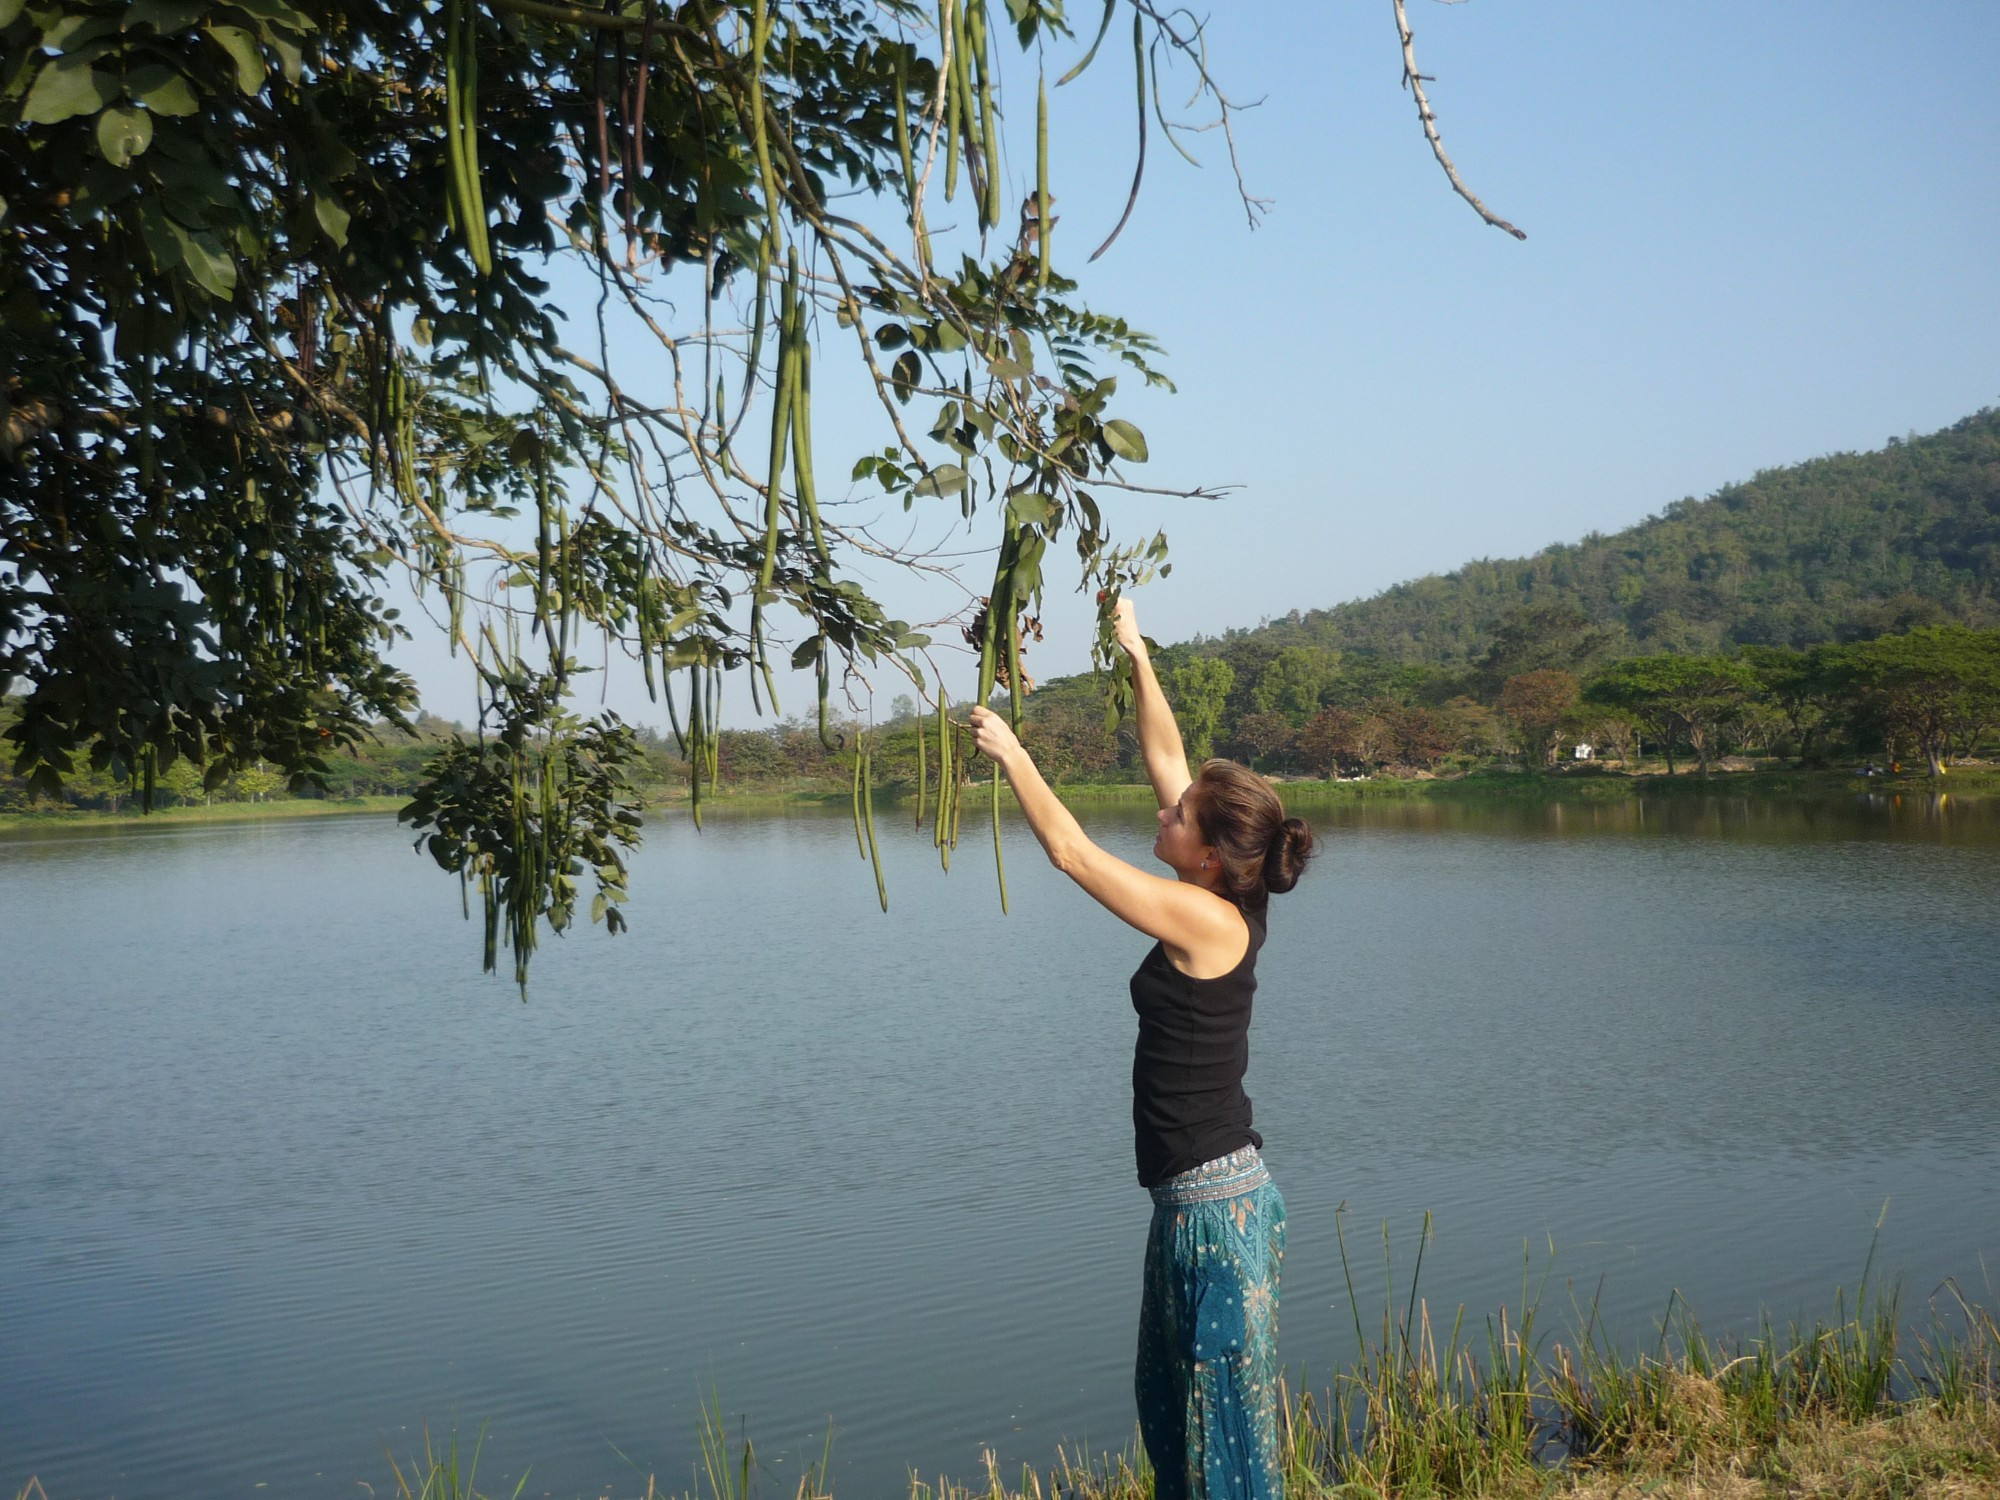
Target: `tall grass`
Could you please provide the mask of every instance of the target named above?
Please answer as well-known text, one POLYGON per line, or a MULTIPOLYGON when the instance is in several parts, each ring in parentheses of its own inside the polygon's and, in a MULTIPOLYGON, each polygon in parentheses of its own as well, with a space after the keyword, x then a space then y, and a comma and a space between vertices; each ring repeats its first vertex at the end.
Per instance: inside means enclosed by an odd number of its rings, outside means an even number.
MULTIPOLYGON (((1567 1336, 1550 1337, 1539 1312, 1549 1274, 1524 1253, 1520 1300, 1471 1325, 1464 1308, 1437 1315, 1420 1289, 1432 1225, 1426 1214, 1406 1287, 1398 1282, 1386 1227, 1382 1247, 1383 1309, 1374 1330, 1365 1324, 1341 1215, 1336 1235, 1354 1321, 1355 1357, 1322 1385, 1280 1383, 1279 1437, 1286 1495, 1293 1500, 1403 1500, 1643 1497, 1839 1496, 1841 1500, 1957 1500, 2000 1495, 2000 1321, 1947 1281, 1908 1322, 1896 1287, 1878 1282, 1873 1245, 1852 1294, 1837 1289, 1830 1318, 1777 1325, 1767 1317, 1749 1338, 1710 1338, 1676 1292, 1651 1339, 1627 1349, 1603 1331, 1596 1298, 1576 1308, 1567 1336)), ((991 1450, 976 1481, 909 1479, 906 1500, 1150 1500, 1155 1484, 1137 1441, 1108 1456, 1061 1450, 1049 1469, 1027 1466, 1010 1482, 991 1450)), ((780 1492, 745 1434, 731 1435, 714 1392, 701 1404, 695 1500, 831 1500, 831 1433, 820 1458, 780 1492)), ((390 1460, 395 1500, 489 1500, 475 1485, 484 1429, 464 1457, 455 1436, 437 1447, 426 1430, 421 1457, 390 1460)), ((49 1500, 32 1477, 15 1500, 49 1500)), ((646 1478, 644 1500, 666 1500, 654 1477, 646 1478)))
MULTIPOLYGON (((1294 1500, 1428 1500, 1457 1495, 1512 1500, 1555 1495, 1837 1495, 1849 1500, 2000 1495, 2000 1324, 1950 1283, 1939 1289, 1922 1324, 1906 1326, 1897 1289, 1878 1283, 1872 1246, 1853 1294, 1837 1289, 1830 1318, 1779 1327, 1767 1318, 1750 1339, 1713 1339, 1675 1293, 1646 1345, 1624 1349, 1603 1331, 1595 1299, 1578 1309, 1567 1337, 1550 1337, 1539 1314, 1550 1270, 1524 1254, 1520 1300, 1471 1325, 1464 1309, 1435 1314, 1421 1290, 1422 1265, 1433 1227, 1425 1216, 1406 1286, 1397 1279, 1386 1229, 1382 1248, 1383 1309, 1373 1330, 1363 1320, 1343 1223, 1335 1223, 1356 1338, 1354 1359, 1322 1386, 1280 1384, 1279 1434, 1286 1494, 1294 1500)), ((1148 1500, 1154 1488, 1143 1450, 1135 1441, 1125 1452, 1096 1458, 1062 1451, 1047 1471, 1026 1466, 1011 1484, 990 1451, 975 1482, 910 1480, 907 1500, 1148 1500)), ((693 1500, 746 1500, 756 1474, 747 1443, 729 1464, 707 1459, 720 1425, 705 1413, 703 1449, 711 1481, 693 1500), (714 1482, 718 1471, 733 1476, 733 1489, 714 1482)), ((797 1500, 828 1500, 825 1459, 798 1487, 797 1500)))

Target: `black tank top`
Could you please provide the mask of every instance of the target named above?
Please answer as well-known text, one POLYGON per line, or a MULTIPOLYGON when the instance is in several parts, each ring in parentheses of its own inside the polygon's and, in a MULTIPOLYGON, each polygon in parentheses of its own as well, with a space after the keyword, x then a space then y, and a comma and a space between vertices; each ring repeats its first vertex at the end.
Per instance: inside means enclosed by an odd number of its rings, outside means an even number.
POLYGON ((1199 980, 1176 970, 1159 942, 1147 953, 1129 983, 1139 1026, 1133 1065, 1133 1111, 1138 1181, 1148 1188, 1217 1157, 1263 1141, 1252 1125, 1252 1105, 1241 1085, 1248 1065, 1248 1036, 1255 985, 1255 962, 1266 933, 1262 916, 1245 912, 1250 937, 1243 959, 1226 975, 1199 980))

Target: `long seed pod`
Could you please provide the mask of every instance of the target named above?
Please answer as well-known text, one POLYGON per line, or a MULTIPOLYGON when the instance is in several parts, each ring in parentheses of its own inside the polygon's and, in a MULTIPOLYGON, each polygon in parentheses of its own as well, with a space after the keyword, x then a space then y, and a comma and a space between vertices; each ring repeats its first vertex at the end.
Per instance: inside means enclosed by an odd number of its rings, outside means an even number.
POLYGON ((1049 177, 1049 137, 1047 89, 1045 75, 1038 82, 1037 139, 1037 184, 1036 199, 1038 267, 1038 287, 1046 289, 1050 279, 1052 222, 1049 177))
POLYGON ((775 377, 773 414, 767 465, 765 531, 758 584, 751 604, 750 639, 753 660, 750 683, 754 707, 757 703, 757 683, 760 675, 771 699, 773 713, 778 712, 774 680, 770 672, 762 629, 763 604, 774 580, 782 513, 782 478, 789 442, 794 384, 791 371, 797 354, 792 337, 791 305, 799 271, 796 250, 788 254, 787 281, 781 295, 778 323, 779 344, 775 377))
POLYGON ((751 53, 749 58, 752 138, 758 167, 766 198, 766 233, 773 244, 782 244, 781 203, 769 139, 763 81, 764 59, 772 29, 768 0, 753 0, 751 39, 751 53))
POLYGON ((944 842, 949 813, 949 784, 952 772, 950 725, 947 696, 940 681, 937 712, 938 756, 939 761, 937 807, 933 831, 935 847, 939 849, 944 866, 948 871, 948 855, 944 855, 944 842))
POLYGON ((811 380, 811 351, 805 328, 803 298, 794 290, 793 295, 792 324, 791 407, 790 422, 795 491, 809 526, 816 552, 823 562, 831 562, 817 505, 812 453, 810 414, 811 380))
POLYGON ((1135 172, 1127 202, 1119 220, 1110 234, 1088 259, 1093 262, 1104 253, 1118 237, 1127 223, 1136 204, 1145 168, 1147 136, 1147 58, 1143 26, 1145 12, 1135 9, 1133 35, 1138 142, 1135 172))
POLYGON ((828 645, 823 633, 818 641, 815 656, 815 667, 817 698, 817 721, 818 735, 822 745, 829 750, 837 748, 829 733, 828 715, 830 680, 830 669, 827 657, 828 645))
POLYGON ((862 795, 865 755, 858 733, 853 756, 851 807, 858 855, 864 859, 869 855, 864 838, 862 807, 862 795))
POLYGON ((999 764, 995 761, 992 768, 991 797, 992 826, 999 894, 1003 915, 1009 914, 1009 904, 1005 873, 1001 826, 1001 778, 999 764))
POLYGON ((967 171, 983 228, 984 218, 984 193, 977 128, 976 100, 967 17, 968 0, 957 0, 952 11, 954 28, 952 77, 958 105, 954 115, 958 123, 967 171))
POLYGON ((1009 707, 1010 727, 1019 735, 1023 714, 1024 687, 1021 658, 1021 647, 1018 608, 1010 590, 1006 621, 1006 638, 1009 684, 1009 707))
POLYGON ((982 222, 988 226, 998 225, 1002 217, 1004 187, 1000 172, 997 113, 994 101, 988 45, 988 31, 984 0, 968 0, 968 32, 971 54, 970 60, 976 72, 985 190, 982 202, 982 222))
POLYGON ((661 642, 661 669, 664 698, 671 731, 678 751, 683 757, 691 759, 689 738, 683 730, 673 690, 665 642, 661 642))
POLYGON ((889 909, 884 875, 879 855, 872 806, 872 754, 865 753, 862 760, 862 808, 867 838, 867 853, 871 863, 881 909, 885 914, 889 909))
POLYGON ((921 713, 915 720, 918 761, 917 789, 918 795, 914 827, 920 830, 924 822, 926 788, 928 776, 926 723, 921 713))
POLYGON ((908 119, 908 54, 905 48, 899 44, 894 55, 895 133, 902 176, 903 190, 906 200, 913 201, 917 178, 908 119))
POLYGON ((946 115, 942 135, 945 148, 945 196, 947 203, 954 198, 957 186, 961 104, 958 67, 961 50, 958 45, 959 28, 954 20, 959 0, 939 0, 939 34, 944 53, 941 61, 945 69, 945 103, 946 115))
POLYGON ((447 0, 446 89, 446 137, 447 161, 453 192, 453 207, 473 262, 481 274, 490 274, 492 267, 479 181, 476 120, 477 67, 468 0, 447 0))
POLYGON ((958 839, 962 806, 962 788, 970 778, 965 768, 967 756, 955 745, 951 825, 948 837, 948 847, 955 849, 958 839))
POLYGON ((689 723, 690 753, 688 758, 692 817, 698 831, 702 825, 702 785, 706 756, 706 733, 703 697, 702 667, 697 664, 689 667, 689 723))

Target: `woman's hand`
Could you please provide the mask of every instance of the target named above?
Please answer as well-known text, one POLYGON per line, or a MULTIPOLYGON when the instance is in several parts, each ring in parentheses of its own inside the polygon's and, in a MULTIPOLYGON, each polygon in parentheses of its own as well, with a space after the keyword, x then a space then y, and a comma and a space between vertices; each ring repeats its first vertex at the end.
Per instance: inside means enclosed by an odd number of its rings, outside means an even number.
POLYGON ((1145 653, 1144 640, 1137 625, 1134 605, 1128 597, 1120 597, 1114 605, 1114 630, 1117 643, 1128 655, 1136 657, 1145 653))
POLYGON ((1021 747, 1006 718, 983 706, 976 706, 971 709, 970 720, 976 749, 998 764, 1004 765, 1006 758, 1021 747))

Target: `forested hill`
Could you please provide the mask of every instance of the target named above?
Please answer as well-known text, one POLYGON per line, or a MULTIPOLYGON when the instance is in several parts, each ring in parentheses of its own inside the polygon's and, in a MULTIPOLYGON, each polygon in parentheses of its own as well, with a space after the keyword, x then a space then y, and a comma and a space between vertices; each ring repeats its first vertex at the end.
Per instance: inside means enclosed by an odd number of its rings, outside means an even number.
POLYGON ((1480 658, 1510 616, 1578 615, 1609 632, 1607 655, 1759 644, 1795 646, 1945 620, 1985 627, 2000 625, 2000 409, 1987 409, 1935 434, 1892 443, 1878 452, 1836 455, 1765 472, 1703 500, 1685 499, 1625 531, 1548 547, 1533 558, 1478 561, 1391 588, 1378 595, 1231 633, 1227 640, 1275 647, 1308 644, 1410 664, 1456 665, 1480 658))

